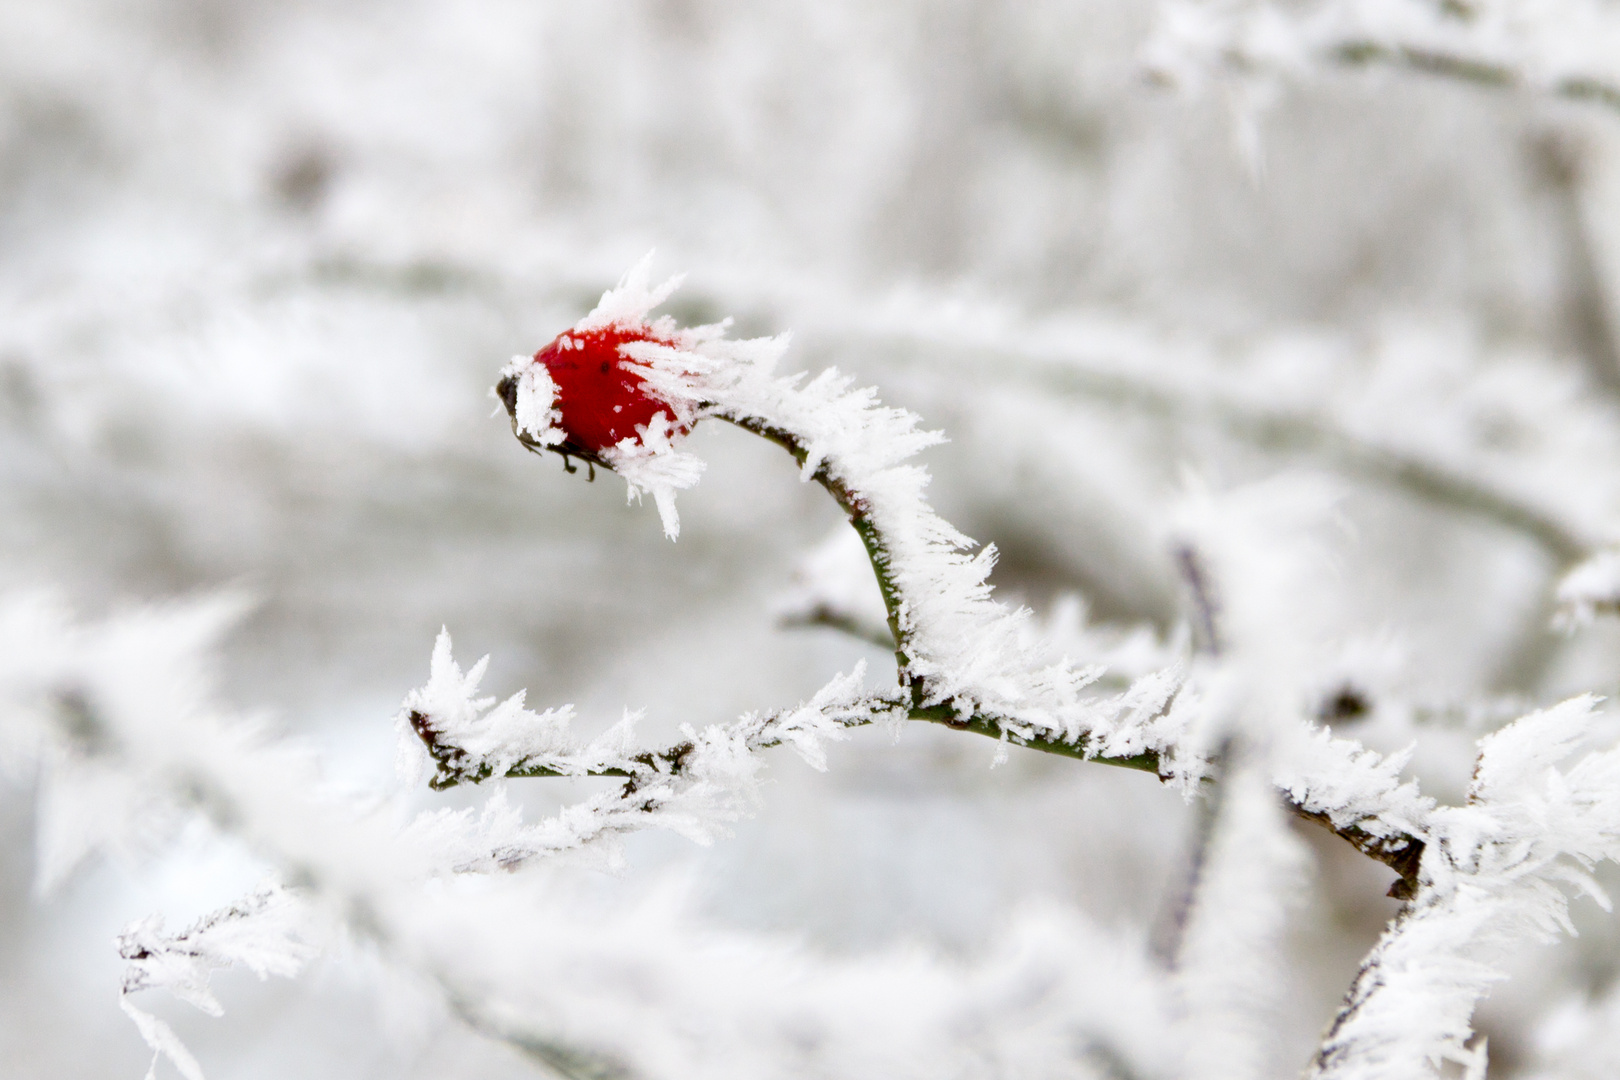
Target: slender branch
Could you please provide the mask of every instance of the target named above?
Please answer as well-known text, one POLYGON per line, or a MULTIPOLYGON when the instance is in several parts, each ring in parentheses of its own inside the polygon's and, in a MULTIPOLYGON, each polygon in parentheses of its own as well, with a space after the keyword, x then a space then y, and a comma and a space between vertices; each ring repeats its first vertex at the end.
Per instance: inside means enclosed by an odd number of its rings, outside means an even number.
MULTIPOLYGON (((1171 420, 1209 422, 1261 448, 1319 455, 1348 472, 1401 489, 1436 504, 1497 523, 1532 538, 1565 568, 1589 556, 1592 542, 1553 515, 1498 488, 1408 452, 1373 443, 1322 418, 1261 408, 1211 394, 1196 394, 1127 375, 1070 364, 1039 364, 1038 373, 1043 385, 1063 393, 1119 404, 1171 420)), ((1029 354, 990 347, 983 352, 1001 361, 1031 358, 1029 354)), ((999 363, 996 371, 1003 373, 1031 365, 999 363)))
MULTIPOLYGON (((1318 4, 1316 14, 1345 14, 1366 27, 1375 11, 1386 30, 1323 27, 1298 5, 1268 4, 1235 19, 1193 45, 1194 55, 1207 64, 1224 66, 1240 74, 1293 74, 1293 62, 1279 60, 1276 47, 1280 37, 1300 53, 1313 54, 1322 62, 1353 67, 1383 67, 1457 81, 1488 89, 1528 91, 1620 111, 1620 86, 1609 73, 1577 70, 1584 61, 1569 57, 1569 43, 1547 40, 1548 27, 1539 36, 1534 26, 1514 25, 1504 42, 1499 19, 1480 20, 1472 0, 1443 0, 1425 5, 1407 0, 1408 16, 1422 17, 1422 8, 1431 8, 1428 25, 1394 29, 1387 16, 1394 5, 1357 3, 1318 4), (1564 64, 1563 72, 1546 71, 1548 58, 1564 64), (1502 57, 1504 43, 1520 55, 1502 57), (1251 43, 1257 37, 1266 43, 1255 49, 1251 43), (1486 27, 1472 32, 1471 25, 1486 27)), ((1173 84, 1178 80, 1170 70, 1148 69, 1148 81, 1173 84)), ((1536 13, 1536 3, 1525 2, 1525 14, 1536 13)), ((1602 65, 1595 51, 1585 64, 1602 65)))
POLYGON ((1536 89, 1564 99, 1593 103, 1620 111, 1620 86, 1594 76, 1576 75, 1557 78, 1543 85, 1532 84, 1518 71, 1506 64, 1464 56, 1432 48, 1410 45, 1392 45, 1366 40, 1351 40, 1334 45, 1329 54, 1335 61, 1354 66, 1384 65, 1500 89, 1536 89))
POLYGON ((1585 148, 1570 134, 1552 130, 1533 141, 1530 148, 1534 165, 1551 198, 1558 236, 1564 253, 1565 322, 1574 345, 1594 382, 1614 397, 1620 397, 1620 345, 1611 315, 1603 271, 1594 245, 1592 224, 1583 204, 1583 189, 1586 185, 1585 148))
POLYGON ((1214 784, 1214 793, 1202 793, 1196 804, 1190 849, 1172 900, 1161 914, 1150 943, 1151 950, 1167 970, 1175 970, 1179 965, 1185 942, 1187 929, 1195 903, 1200 883, 1204 878, 1209 852, 1225 793, 1224 785, 1214 784))
MULTIPOLYGON (((1161 921, 1151 947, 1168 970, 1179 968, 1186 941, 1186 932, 1204 877, 1216 829, 1226 798, 1227 786, 1222 783, 1232 763, 1234 740, 1229 734, 1212 757, 1208 785, 1213 791, 1200 792, 1189 855, 1175 897, 1161 921)), ((1219 621, 1219 606, 1203 558, 1191 543, 1182 543, 1175 549, 1175 562, 1189 594, 1198 650, 1211 657, 1219 657, 1223 650, 1219 621)))
MULTIPOLYGON (((904 628, 900 613, 901 595, 891 573, 891 553, 878 528, 871 519, 866 501, 840 478, 833 475, 824 461, 811 477, 827 491, 844 511, 866 550, 880 589, 899 667, 901 684, 912 687, 914 699, 920 700, 920 688, 909 681, 908 634, 904 628)), ((721 418, 781 446, 802 467, 808 459, 808 451, 792 433, 757 418, 735 418, 722 414, 721 418)))
MULTIPOLYGON (((1075 743, 1033 735, 1027 737, 1006 731, 998 719, 980 715, 961 717, 946 705, 912 706, 899 696, 872 695, 863 702, 873 718, 848 721, 849 728, 868 726, 880 718, 903 714, 906 719, 924 721, 1060 756, 1160 775, 1160 757, 1154 752, 1119 757, 1088 753, 1085 736, 1075 743)), ((579 776, 624 778, 631 792, 644 777, 681 774, 694 747, 688 740, 660 750, 643 752, 629 759, 638 764, 632 768, 617 765, 565 768, 526 761, 519 762, 501 773, 500 778, 513 779, 579 776)), ((445 790, 465 784, 479 784, 495 777, 493 769, 486 763, 474 763, 464 751, 442 739, 425 715, 412 711, 409 720, 439 769, 428 785, 435 790, 445 790)), ((761 750, 780 746, 781 740, 768 738, 757 744, 761 750)))
POLYGON ((1387 895, 1398 900, 1409 900, 1415 895, 1418 884, 1418 872, 1426 845, 1423 839, 1402 833, 1385 836, 1377 836, 1357 825, 1335 826, 1326 813, 1308 811, 1290 801, 1289 808, 1299 818, 1319 824, 1349 843, 1364 855, 1382 863, 1394 870, 1399 876, 1389 889, 1387 895))
POLYGON ((1191 545, 1183 544, 1176 548, 1175 560, 1190 597, 1199 650, 1212 657, 1220 655, 1223 650, 1218 621, 1218 606, 1210 580, 1199 554, 1191 545))
MULTIPOLYGON (((894 645, 901 699, 876 695, 868 699, 867 717, 845 721, 851 727, 864 726, 880 716, 893 716, 902 710, 905 718, 935 723, 1047 753, 1143 771, 1168 779, 1161 755, 1153 749, 1130 755, 1108 755, 1091 752, 1092 736, 1083 734, 1072 740, 1044 736, 1013 720, 959 707, 954 700, 925 704, 929 698, 925 677, 911 671, 912 636, 904 616, 904 598, 893 573, 891 546, 873 517, 867 499, 824 459, 810 476, 842 507, 866 550, 881 592, 894 645)), ((1323 825, 1367 855, 1392 867, 1400 876, 1391 895, 1410 895, 1414 890, 1424 841, 1404 832, 1380 837, 1354 823, 1336 827, 1325 813, 1308 811, 1291 797, 1289 807, 1301 817, 1323 825)), ((520 762, 502 775, 513 778, 570 775, 623 776, 627 781, 626 795, 634 791, 639 777, 680 772, 693 746, 683 743, 670 748, 637 756, 634 770, 618 766, 563 771, 553 766, 520 762)), ((488 765, 470 762, 459 748, 444 746, 425 717, 412 714, 411 722, 441 769, 431 785, 440 789, 491 777, 488 765)), ((707 406, 711 414, 783 447, 803 469, 810 453, 795 433, 762 418, 707 406)), ((496 387, 512 418, 514 434, 531 451, 562 449, 541 446, 517 427, 514 380, 508 378, 496 387)), ((1584 546, 1566 537, 1555 523, 1534 522, 1546 539, 1572 558, 1584 553, 1584 546)), ((1509 503, 1502 511, 1532 516, 1509 503)), ((762 749, 779 744, 769 737, 756 745, 762 749)), ((1209 605, 1213 621, 1212 600, 1200 590, 1200 602, 1209 605)), ((1141 385, 1121 382, 1135 393, 1141 385)))
POLYGON ((885 649, 892 649, 892 639, 886 631, 847 612, 840 611, 826 604, 820 604, 810 610, 785 616, 779 620, 778 626, 785 629, 808 627, 822 627, 836 630, 848 637, 885 649))
POLYGON ((1050 754, 1151 773, 1163 777, 1160 754, 1150 751, 1134 755, 1107 756, 1087 753, 1088 739, 1085 735, 1073 742, 1033 735, 1023 736, 1009 731, 998 718, 981 715, 959 716, 948 704, 922 707, 912 706, 907 713, 908 719, 925 721, 938 724, 953 730, 969 732, 1050 754))
MULTIPOLYGON (((1149 773, 1164 779, 1160 755, 1152 752, 1126 756, 1091 755, 1085 735, 1073 743, 1032 734, 1028 737, 1008 732, 997 718, 980 715, 961 717, 946 705, 915 707, 898 697, 875 695, 866 700, 874 719, 849 722, 850 728, 868 726, 879 717, 903 711, 907 719, 934 723, 955 731, 968 732, 1047 754, 1149 773)), ((1392 868, 1399 876, 1388 895, 1407 900, 1415 890, 1424 841, 1403 832, 1380 837, 1354 823, 1337 827, 1326 813, 1308 811, 1290 799, 1287 807, 1298 817, 1321 826, 1346 841, 1363 854, 1392 868)), ((575 776, 624 778, 628 795, 635 791, 641 779, 659 775, 680 775, 694 746, 685 741, 660 750, 647 751, 632 758, 640 765, 634 770, 616 766, 563 769, 522 761, 500 774, 503 779, 518 779, 575 776)), ((487 781, 495 776, 487 763, 468 768, 464 752, 439 740, 426 718, 412 712, 410 721, 440 769, 429 785, 436 791, 487 781)), ((768 740, 760 744, 761 750, 781 744, 779 740, 768 740)))
POLYGON ((517 1030, 486 1015, 442 977, 439 982, 453 1013, 470 1029, 485 1037, 507 1044, 566 1080, 633 1080, 635 1075, 628 1065, 614 1057, 599 1051, 582 1049, 538 1034, 517 1030))

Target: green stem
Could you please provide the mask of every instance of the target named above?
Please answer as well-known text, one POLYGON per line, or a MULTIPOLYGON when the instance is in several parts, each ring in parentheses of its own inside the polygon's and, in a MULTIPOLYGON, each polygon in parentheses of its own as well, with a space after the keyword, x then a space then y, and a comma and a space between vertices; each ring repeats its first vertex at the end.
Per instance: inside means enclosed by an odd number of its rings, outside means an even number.
POLYGON ((839 612, 827 606, 818 606, 806 613, 786 615, 777 622, 780 628, 822 627, 836 630, 847 636, 884 649, 892 648, 892 638, 887 629, 845 612, 839 612))
MULTIPOLYGON (((885 608, 888 627, 893 638, 901 685, 917 690, 909 678, 909 630, 902 619, 900 591, 891 573, 891 554, 879 528, 871 518, 869 505, 862 496, 829 470, 824 460, 811 477, 827 491, 844 511, 863 544, 875 574, 885 608)), ((719 413, 719 417, 784 448, 802 469, 808 458, 808 451, 793 433, 752 417, 739 418, 719 413)))
MULTIPOLYGON (((1370 41, 1349 41, 1334 47, 1331 55, 1340 62, 1357 66, 1379 63, 1427 74, 1456 79, 1494 88, 1522 88, 1525 84, 1521 75, 1509 66, 1413 46, 1396 45, 1392 46, 1370 41)), ((1587 101, 1620 110, 1620 87, 1591 76, 1571 76, 1556 80, 1545 88, 1554 96, 1579 101, 1587 101)))

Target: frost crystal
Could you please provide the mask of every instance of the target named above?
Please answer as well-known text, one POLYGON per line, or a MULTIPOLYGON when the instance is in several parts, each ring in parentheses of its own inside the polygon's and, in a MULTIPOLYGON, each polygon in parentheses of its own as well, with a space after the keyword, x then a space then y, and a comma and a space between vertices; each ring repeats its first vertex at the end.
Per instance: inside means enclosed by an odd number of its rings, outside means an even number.
POLYGON ((636 500, 644 493, 651 493, 659 512, 665 534, 672 541, 679 536, 679 520, 675 504, 675 492, 695 486, 706 466, 696 455, 677 449, 672 424, 668 417, 661 413, 640 429, 639 438, 627 438, 603 452, 603 458, 627 482, 627 501, 636 500))
MULTIPOLYGON (((407 775, 419 768, 424 744, 438 770, 436 782, 442 785, 505 776, 609 775, 627 778, 629 783, 533 824, 525 824, 499 788, 481 810, 423 814, 408 831, 413 843, 426 853, 428 863, 460 873, 514 868, 537 858, 580 850, 629 831, 663 827, 705 845, 728 823, 747 813, 758 799, 759 750, 786 744, 815 769, 825 768, 824 742, 845 738, 847 730, 891 713, 893 704, 863 691, 864 665, 831 681, 804 705, 770 714, 751 714, 730 725, 682 726, 683 742, 661 750, 642 749, 635 738, 636 712, 586 743, 567 731, 573 714, 569 706, 536 714, 524 708, 522 691, 495 707, 493 698, 476 697, 487 657, 464 674, 452 658, 449 632, 441 631, 433 653, 429 684, 409 694, 397 723, 407 775)), ((607 863, 617 861, 611 846, 603 853, 607 863)))
POLYGON ((423 743, 442 750, 438 759, 453 770, 473 761, 490 770, 487 774, 502 775, 521 764, 553 760, 570 743, 568 730, 573 714, 569 705, 537 714, 524 708, 525 692, 520 691, 495 707, 495 698, 476 696, 490 658, 484 656, 465 674, 453 660, 451 636, 442 628, 431 656, 429 683, 408 695, 395 725, 400 733, 399 771, 408 780, 417 779, 427 762, 423 743))
POLYGON ((162 916, 154 915, 130 925, 118 937, 119 954, 128 964, 122 985, 120 1006, 137 1026, 154 1055, 152 1077, 158 1055, 167 1057, 188 1080, 202 1080, 202 1069, 166 1023, 131 1004, 129 995, 150 988, 163 988, 211 1016, 221 1016, 224 1010, 208 986, 212 972, 242 964, 263 979, 272 975, 292 978, 316 951, 300 938, 304 915, 301 905, 280 886, 266 885, 241 902, 201 918, 184 932, 165 934, 162 916))
POLYGON ((515 404, 513 420, 518 431, 526 435, 543 447, 559 445, 566 439, 566 433, 560 428, 561 414, 556 407, 557 387, 545 365, 528 356, 515 356, 500 372, 501 379, 516 378, 515 404))

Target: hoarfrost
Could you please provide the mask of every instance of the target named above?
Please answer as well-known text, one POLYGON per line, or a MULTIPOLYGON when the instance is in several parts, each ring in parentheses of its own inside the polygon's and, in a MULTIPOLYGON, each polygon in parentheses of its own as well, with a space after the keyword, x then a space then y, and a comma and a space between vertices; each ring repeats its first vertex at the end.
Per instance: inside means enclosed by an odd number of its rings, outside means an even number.
POLYGON ((1267 1018, 1278 1013, 1288 991, 1288 971, 1282 960, 1290 912, 1297 907, 1311 857, 1301 841, 1290 833, 1275 793, 1263 770, 1246 763, 1223 778, 1212 828, 1176 963, 1176 984, 1187 1033, 1186 1074, 1218 1080, 1249 1080, 1275 1075, 1280 1062, 1271 1060, 1267 1018))
POLYGON ((557 387, 545 365, 536 361, 533 356, 518 355, 499 371, 501 378, 516 378, 515 412, 513 418, 517 430, 544 447, 560 445, 568 437, 560 427, 561 413, 557 406, 557 387))
POLYGON ((1314 1075, 1326 1077, 1422 1077, 1444 1061, 1483 1070, 1484 1045, 1469 1043, 1471 1010, 1491 984, 1505 977, 1500 965, 1512 943, 1525 940, 1549 941, 1572 930, 1567 909, 1572 893, 1587 893, 1607 907, 1608 901, 1589 874, 1594 864, 1620 855, 1620 748, 1591 752, 1560 769, 1589 732, 1592 698, 1580 697, 1520 719, 1481 742, 1476 778, 1466 806, 1434 809, 1422 869, 1424 886, 1367 958, 1350 995, 1321 1050, 1314 1075))
POLYGON ((132 1019, 155 1056, 149 1078, 155 1073, 157 1056, 167 1057, 188 1080, 203 1080, 201 1067, 166 1023, 136 1006, 128 999, 133 993, 154 988, 164 989, 211 1016, 221 1016, 223 1008, 208 986, 213 972, 242 965, 263 979, 271 975, 292 978, 316 952, 302 937, 307 915, 298 901, 279 885, 267 884, 237 904, 204 916, 187 929, 175 934, 165 934, 160 914, 130 924, 117 938, 119 955, 128 962, 121 989, 120 1007, 132 1019))
POLYGON ((704 471, 705 463, 696 455, 676 449, 676 432, 667 416, 660 412, 646 425, 638 427, 639 438, 626 438, 603 452, 603 457, 614 471, 626 479, 628 500, 639 499, 642 493, 652 493, 667 537, 673 541, 679 536, 679 520, 675 502, 675 492, 695 486, 704 471))

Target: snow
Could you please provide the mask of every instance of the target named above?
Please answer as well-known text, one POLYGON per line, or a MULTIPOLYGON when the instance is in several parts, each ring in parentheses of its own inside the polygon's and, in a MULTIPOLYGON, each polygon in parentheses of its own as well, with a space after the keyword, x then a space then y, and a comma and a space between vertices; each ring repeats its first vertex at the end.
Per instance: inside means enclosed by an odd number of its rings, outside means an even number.
MULTIPOLYGON (((1614 767, 1615 605, 1620 449, 1614 358, 1616 10, 1601 0, 1351 0, 977 4, 680 2, 253 5, 65 2, 0 12, 0 811, 7 875, 0 1039, 25 1075, 136 1075, 154 1050, 159 1073, 509 1077, 543 1064, 640 1076, 1290 1076, 1310 1059, 1361 954, 1365 966, 1315 1068, 1326 1075, 1483 1075, 1489 1048, 1528 1077, 1614 1074, 1614 767), (666 414, 603 456, 640 509, 515 447, 481 395, 498 362, 576 325, 663 328, 624 356, 659 388, 666 414), (107 939, 146 912, 130 931, 141 989, 110 1007, 123 965, 107 939), (255 965, 291 979, 258 996, 210 972, 255 965), (1173 956, 1148 943, 1186 892, 1185 940, 1173 956), (164 985, 232 1015, 174 1021, 164 985), (285 922, 247 892, 262 877, 284 882, 285 922), (772 632, 778 615, 859 634, 772 632), (323 973, 293 971, 298 943, 323 948, 323 973), (422 999, 406 1021, 382 1022, 403 986, 422 999), (249 611, 219 592, 246 583, 263 601, 249 611)), ((523 354, 509 363, 515 431, 539 449, 563 442, 550 375, 523 354)))
POLYGON ((559 426, 561 414, 556 407, 557 388, 544 364, 537 362, 533 357, 520 355, 513 358, 500 372, 501 378, 516 377, 517 383, 514 423, 517 431, 528 436, 543 447, 558 445, 566 439, 566 435, 559 426))

